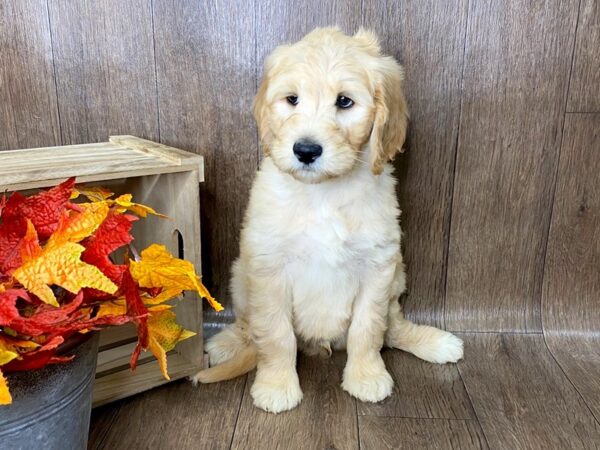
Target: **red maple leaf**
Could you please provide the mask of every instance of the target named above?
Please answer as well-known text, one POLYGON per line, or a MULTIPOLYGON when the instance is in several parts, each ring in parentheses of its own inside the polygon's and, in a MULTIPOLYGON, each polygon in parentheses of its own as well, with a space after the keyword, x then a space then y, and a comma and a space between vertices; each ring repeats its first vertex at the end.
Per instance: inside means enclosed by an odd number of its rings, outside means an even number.
POLYGON ((4 219, 0 225, 0 275, 9 275, 14 270, 20 266, 22 262, 20 253, 20 249, 22 241, 27 229, 26 220, 22 218, 17 218, 19 219, 8 221, 4 219))
POLYGON ((138 286, 132 277, 128 267, 127 267, 122 276, 122 289, 125 296, 128 315, 133 318, 137 328, 138 340, 137 344, 130 361, 130 366, 133 371, 135 369, 141 349, 148 347, 148 332, 147 317, 148 311, 141 298, 138 286))
POLYGON ((6 222, 10 223, 16 220, 30 219, 33 224, 38 234, 40 241, 44 241, 56 230, 58 223, 63 211, 67 205, 71 196, 75 182, 75 178, 73 177, 50 189, 28 197, 25 197, 18 192, 13 193, 8 200, 3 208, 2 215, 3 223, 6 222))
POLYGON ((77 295, 67 304, 59 308, 44 304, 39 305, 33 314, 28 317, 21 316, 16 304, 19 298, 31 301, 26 291, 22 290, 12 289, 0 294, 0 325, 9 327, 19 333, 30 336, 38 336, 47 333, 51 333, 55 332, 57 326, 67 321, 77 319, 80 314, 77 311, 83 300, 83 293, 81 292, 77 295))
MULTIPOLYGON (((131 242, 134 238, 130 233, 133 221, 137 220, 137 217, 125 214, 118 214, 111 212, 98 228, 93 235, 82 243, 86 248, 81 257, 82 261, 97 267, 110 279, 119 286, 121 285, 121 279, 127 266, 114 264, 109 258, 110 254, 119 248, 131 242)), ((88 292, 93 296, 94 292, 88 292)), ((107 294, 101 293, 103 297, 107 294)))
POLYGON ((64 363, 72 360, 75 356, 69 356, 65 357, 55 356, 56 349, 34 353, 36 354, 30 356, 25 356, 22 360, 16 359, 3 366, 2 367, 2 371, 6 373, 40 369, 50 364, 64 363))
POLYGON ((13 193, 7 201, 4 195, 0 203, 0 217, 2 221, 0 225, 0 276, 9 274, 23 263, 20 253, 21 244, 27 228, 26 219, 30 220, 36 229, 40 240, 45 240, 55 231, 65 207, 68 203, 76 179, 70 179, 51 189, 26 198, 18 192, 13 193))

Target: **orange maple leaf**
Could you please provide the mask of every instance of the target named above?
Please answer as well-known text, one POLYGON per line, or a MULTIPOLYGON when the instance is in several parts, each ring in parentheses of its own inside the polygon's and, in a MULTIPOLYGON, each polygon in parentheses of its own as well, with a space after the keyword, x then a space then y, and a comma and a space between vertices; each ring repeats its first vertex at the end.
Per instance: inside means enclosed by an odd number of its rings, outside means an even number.
POLYGON ((44 302, 59 307, 50 285, 58 285, 73 293, 78 293, 81 288, 86 287, 97 289, 111 294, 117 291, 117 286, 96 267, 85 263, 80 258, 81 254, 86 248, 74 242, 63 242, 64 239, 57 237, 53 244, 45 246, 41 251, 35 230, 29 221, 25 241, 29 243, 23 246, 24 262, 12 275, 30 292, 36 295, 44 302))
MULTIPOLYGON (((200 296, 206 299, 213 308, 217 311, 223 310, 222 305, 214 299, 206 288, 201 282, 191 262, 183 260, 173 257, 163 245, 153 244, 141 252, 141 257, 140 261, 130 261, 130 269, 132 276, 141 287, 149 288, 158 287, 162 288, 172 296, 166 299, 167 295, 161 296, 160 300, 165 301, 172 297, 180 294, 184 290, 196 290, 200 296)), ((155 298, 154 303, 158 303, 155 298)))
POLYGON ((76 204, 81 211, 72 211, 70 214, 66 212, 61 217, 56 231, 50 237, 46 245, 51 246, 66 242, 79 242, 88 237, 97 229, 107 216, 109 211, 109 206, 107 202, 99 201, 100 202, 76 204))

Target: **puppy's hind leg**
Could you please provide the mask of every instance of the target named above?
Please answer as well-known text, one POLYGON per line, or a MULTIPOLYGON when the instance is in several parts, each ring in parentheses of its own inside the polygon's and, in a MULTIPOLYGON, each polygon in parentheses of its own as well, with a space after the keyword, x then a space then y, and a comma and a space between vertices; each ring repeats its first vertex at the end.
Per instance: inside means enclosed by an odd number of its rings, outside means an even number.
POLYGON ((402 258, 399 254, 395 277, 392 287, 392 297, 389 304, 388 319, 388 326, 385 337, 386 346, 406 351, 428 362, 441 364, 459 361, 463 356, 463 341, 450 333, 434 327, 414 324, 405 318, 398 300, 399 296, 406 290, 406 278, 402 258))
POLYGON ((391 300, 388 319, 388 327, 385 338, 385 342, 386 346, 399 349, 413 354, 418 357, 428 362, 441 364, 459 361, 463 356, 463 344, 462 340, 450 333, 434 327, 423 325, 417 325, 405 319, 398 300, 391 300))

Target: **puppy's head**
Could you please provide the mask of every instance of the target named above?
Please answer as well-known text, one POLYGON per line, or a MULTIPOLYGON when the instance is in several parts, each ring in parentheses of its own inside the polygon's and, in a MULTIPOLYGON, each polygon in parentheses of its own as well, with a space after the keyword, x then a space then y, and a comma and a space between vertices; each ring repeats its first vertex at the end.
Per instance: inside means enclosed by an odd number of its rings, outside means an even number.
POLYGON ((403 73, 401 66, 391 57, 381 55, 379 44, 375 34, 361 29, 351 38, 335 28, 315 29, 298 43, 277 47, 266 60, 264 76, 254 103, 254 115, 257 122, 264 152, 270 156, 279 170, 290 174, 300 181, 314 183, 346 174, 359 164, 368 164, 375 175, 381 173, 386 162, 391 160, 401 149, 406 135, 407 111, 402 89, 403 73))

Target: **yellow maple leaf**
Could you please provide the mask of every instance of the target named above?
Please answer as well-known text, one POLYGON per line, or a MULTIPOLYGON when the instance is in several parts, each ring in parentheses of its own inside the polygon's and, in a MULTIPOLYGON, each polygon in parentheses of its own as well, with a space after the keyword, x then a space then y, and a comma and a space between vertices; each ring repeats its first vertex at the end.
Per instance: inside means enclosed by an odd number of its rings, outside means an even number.
POLYGON ((40 346, 36 342, 9 338, 0 334, 0 366, 4 365, 13 360, 19 358, 21 354, 38 348, 40 346))
POLYGON ((112 192, 105 188, 97 186, 83 186, 77 185, 73 190, 71 197, 71 200, 77 198, 81 195, 83 195, 91 201, 96 202, 106 200, 114 195, 112 192))
POLYGON ((183 289, 175 287, 176 288, 164 288, 157 296, 153 297, 147 296, 142 298, 146 305, 158 305, 166 301, 182 295, 183 289))
POLYGON ((7 382, 1 370, 0 371, 0 405, 7 405, 12 403, 12 398, 9 391, 7 382))
POLYGON ((142 287, 152 288, 153 287, 161 287, 171 293, 176 291, 191 290, 197 291, 200 296, 206 299, 213 308, 217 311, 223 310, 222 305, 214 299, 206 288, 201 282, 191 262, 183 260, 173 257, 163 245, 153 244, 141 252, 141 257, 140 261, 130 261, 130 269, 132 276, 138 283, 142 287))
POLYGON ((148 320, 148 326, 149 348, 158 361, 162 373, 165 379, 169 380, 167 361, 166 353, 174 348, 176 344, 195 335, 195 333, 185 329, 175 322, 175 313, 167 309, 170 305, 159 305, 152 308, 148 320))
POLYGON ((101 303, 95 317, 101 317, 111 315, 117 316, 127 314, 127 309, 125 299, 122 297, 111 301, 105 301, 101 303))
POLYGON ((62 216, 57 229, 51 236, 46 246, 51 246, 58 245, 64 242, 78 242, 88 237, 97 229, 107 216, 109 211, 109 206, 107 202, 102 201, 91 203, 82 203, 77 205, 82 211, 73 212, 69 215, 62 216))
POLYGON ((152 208, 145 205, 140 204, 132 202, 132 194, 124 194, 114 199, 114 203, 121 207, 116 210, 121 213, 126 210, 130 210, 135 214, 141 217, 147 217, 148 214, 150 214, 165 218, 166 216, 157 212, 152 208))
MULTIPOLYGON (((14 271, 13 277, 21 283, 24 287, 37 296, 43 301, 54 306, 59 306, 50 285, 58 285, 73 293, 78 293, 81 288, 86 287, 97 289, 112 294, 117 291, 117 286, 100 271, 97 267, 84 263, 80 258, 81 253, 86 249, 82 246, 73 242, 65 242, 54 245, 46 245, 42 251, 31 254, 24 261, 23 265, 14 271)), ((30 239, 37 242, 37 235, 33 236, 35 229, 31 231, 28 227, 28 233, 32 233, 30 239)))

